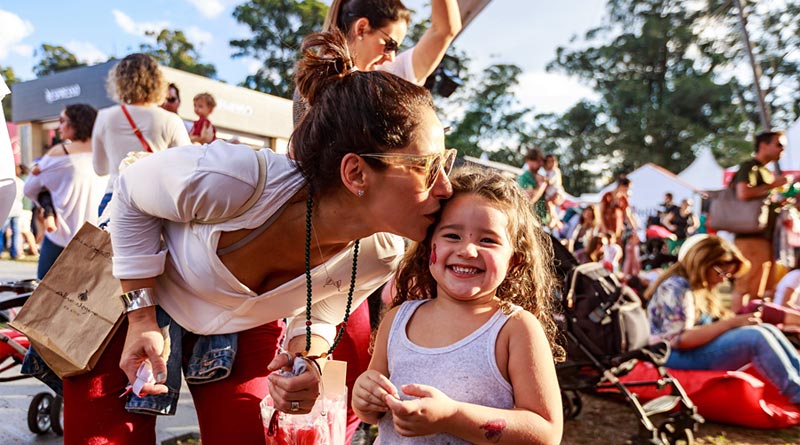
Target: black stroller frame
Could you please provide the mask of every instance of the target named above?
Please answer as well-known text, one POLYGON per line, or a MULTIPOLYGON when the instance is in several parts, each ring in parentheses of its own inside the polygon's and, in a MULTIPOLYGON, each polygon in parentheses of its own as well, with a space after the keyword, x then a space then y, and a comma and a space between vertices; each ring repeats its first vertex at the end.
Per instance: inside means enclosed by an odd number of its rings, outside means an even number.
POLYGON ((621 284, 613 274, 604 270, 602 265, 595 263, 578 266, 577 261, 557 240, 553 240, 557 271, 563 283, 559 301, 562 311, 557 320, 560 329, 566 340, 567 360, 556 366, 561 392, 565 420, 575 419, 582 410, 581 392, 617 391, 631 407, 639 421, 638 434, 631 438, 630 443, 656 445, 692 444, 699 424, 705 422, 678 381, 671 376, 664 366, 669 353, 669 345, 665 342, 653 345, 626 345, 625 337, 621 339, 621 352, 615 354, 607 353, 608 338, 594 338, 583 329, 589 324, 618 323, 612 320, 621 305, 639 305, 639 311, 634 314, 644 317, 640 301, 633 291, 621 284), (579 313, 575 299, 582 297, 576 288, 576 275, 588 273, 592 276, 591 283, 596 295, 610 292, 618 297, 610 301, 605 301, 588 311, 584 304, 579 313), (658 371, 658 379, 651 381, 621 382, 619 378, 631 371, 639 360, 652 363, 658 371), (655 386, 659 390, 669 387, 669 393, 642 404, 629 387, 655 386), (660 416, 657 424, 654 416, 660 416))
MULTIPOLYGON (((27 424, 30 431, 41 436, 51 430, 57 435, 63 435, 63 399, 61 395, 55 395, 45 390, 34 395, 29 405, 27 416, 27 424)), ((8 322, 10 317, 6 314, 6 310, 17 307, 21 307, 31 295, 38 284, 38 280, 24 280, 11 282, 0 282, 0 322, 8 322)), ((9 356, 0 356, 0 365, 10 358, 10 363, 0 367, 0 372, 5 372, 21 364, 22 359, 27 351, 25 347, 15 340, 4 333, 0 329, 0 342, 8 344, 11 352, 9 356)), ((30 375, 17 374, 0 378, 0 383, 32 378, 36 376, 30 375)))

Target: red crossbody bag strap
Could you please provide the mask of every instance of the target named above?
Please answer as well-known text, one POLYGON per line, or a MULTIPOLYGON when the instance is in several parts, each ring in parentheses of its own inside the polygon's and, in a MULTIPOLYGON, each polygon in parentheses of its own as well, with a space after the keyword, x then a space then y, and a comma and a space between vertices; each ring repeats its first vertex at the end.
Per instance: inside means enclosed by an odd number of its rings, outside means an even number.
POLYGON ((143 136, 141 132, 136 125, 128 111, 125 104, 121 104, 121 108, 135 134, 141 143, 146 152, 153 152, 149 144, 143 136))

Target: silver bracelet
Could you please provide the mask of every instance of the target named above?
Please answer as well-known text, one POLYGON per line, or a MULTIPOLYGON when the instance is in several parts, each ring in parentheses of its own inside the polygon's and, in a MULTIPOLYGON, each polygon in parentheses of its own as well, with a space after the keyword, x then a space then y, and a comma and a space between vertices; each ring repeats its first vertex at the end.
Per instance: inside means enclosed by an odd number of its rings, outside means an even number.
POLYGON ((157 305, 155 304, 155 290, 152 288, 141 288, 143 289, 138 289, 127 292, 121 295, 121 297, 126 307, 126 312, 130 312, 136 310, 157 305))

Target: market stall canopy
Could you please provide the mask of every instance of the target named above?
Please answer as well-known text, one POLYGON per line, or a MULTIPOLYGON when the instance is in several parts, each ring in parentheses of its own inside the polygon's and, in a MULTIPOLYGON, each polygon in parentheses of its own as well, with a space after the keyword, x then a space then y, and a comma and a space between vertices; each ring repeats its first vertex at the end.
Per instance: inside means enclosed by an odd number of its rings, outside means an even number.
POLYGON ((694 162, 677 175, 679 178, 699 190, 715 190, 723 188, 724 169, 718 164, 710 148, 706 147, 697 156, 694 162))

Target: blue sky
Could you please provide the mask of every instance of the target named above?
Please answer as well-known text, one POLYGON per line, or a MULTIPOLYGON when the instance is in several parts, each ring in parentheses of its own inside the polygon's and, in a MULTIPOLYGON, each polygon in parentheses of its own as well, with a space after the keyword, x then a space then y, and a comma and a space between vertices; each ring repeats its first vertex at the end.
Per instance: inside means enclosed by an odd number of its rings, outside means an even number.
MULTIPOLYGON (((233 8, 242 1, 224 0, 153 0, 119 1, 83 0, 73 2, 51 1, 0 0, 0 65, 12 67, 18 77, 27 80, 34 78, 32 67, 37 59, 33 53, 43 43, 65 46, 82 60, 92 63, 104 61, 111 55, 120 57, 139 49, 140 44, 147 42, 144 31, 148 29, 159 30, 165 27, 183 30, 201 52, 201 61, 214 63, 220 78, 231 83, 239 83, 258 63, 253 60, 231 58, 232 50, 228 43, 232 39, 248 35, 248 29, 237 24, 231 15, 233 8)), ((457 39, 456 46, 468 52, 473 59, 472 69, 476 70, 496 62, 518 64, 524 71, 516 94, 522 105, 534 107, 537 112, 562 111, 581 98, 592 95, 590 90, 576 81, 561 75, 546 73, 544 67, 554 56, 557 46, 568 44, 570 37, 600 24, 604 14, 604 0, 562 0, 557 2, 541 0, 493 0, 457 39)), ((406 4, 420 15, 430 14, 423 0, 405 0, 406 4)))

